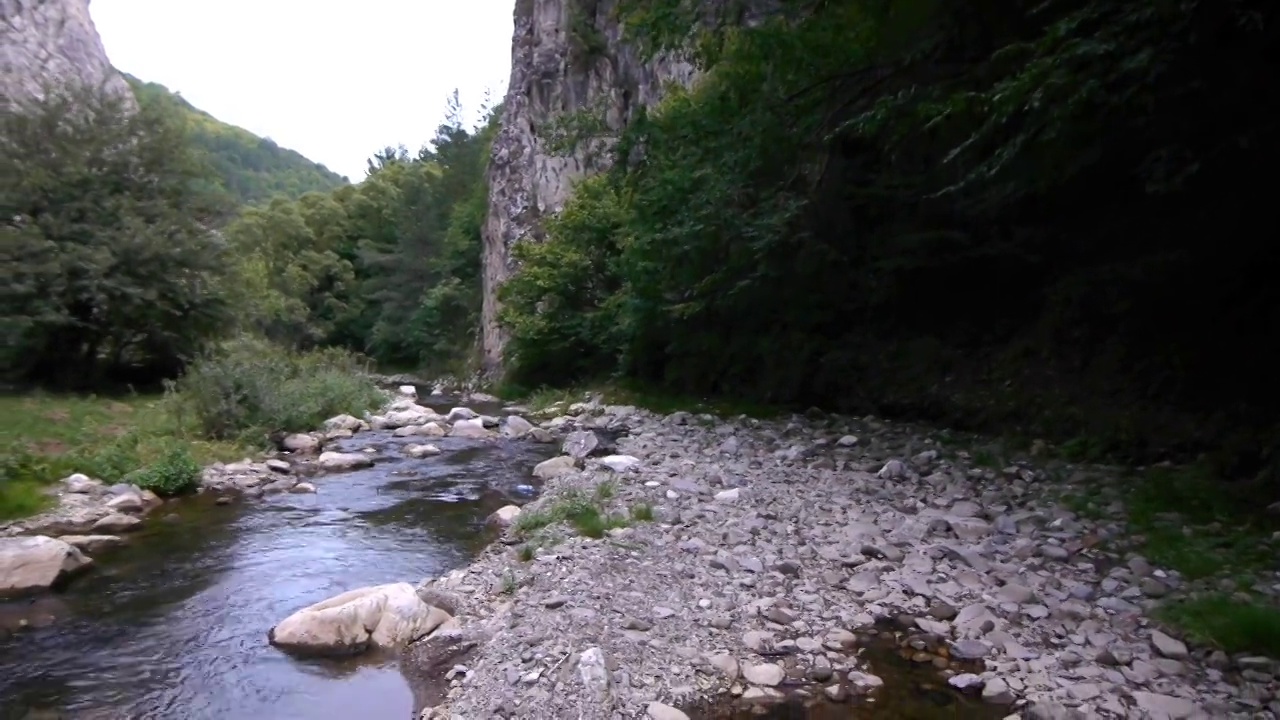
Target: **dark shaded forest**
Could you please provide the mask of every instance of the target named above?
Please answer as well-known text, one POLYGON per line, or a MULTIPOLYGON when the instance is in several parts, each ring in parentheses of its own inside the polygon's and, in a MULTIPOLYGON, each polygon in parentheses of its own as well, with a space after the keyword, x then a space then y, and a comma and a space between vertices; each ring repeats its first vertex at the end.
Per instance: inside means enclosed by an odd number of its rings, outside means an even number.
POLYGON ((513 380, 531 387, 605 376, 636 380, 679 391, 928 420, 963 429, 1052 439, 1079 458, 1119 457, 1139 462, 1207 456, 1230 479, 1275 485, 1280 461, 1280 388, 1266 342, 1280 331, 1268 180, 1276 159, 1276 7, 1263 2, 1019 2, 779 2, 742 24, 746 2, 708 6, 678 0, 630 0, 619 9, 631 35, 651 51, 690 46, 707 75, 695 90, 675 93, 616 137, 614 171, 584 183, 563 213, 549 224, 549 242, 520 248, 523 271, 504 289, 513 380))

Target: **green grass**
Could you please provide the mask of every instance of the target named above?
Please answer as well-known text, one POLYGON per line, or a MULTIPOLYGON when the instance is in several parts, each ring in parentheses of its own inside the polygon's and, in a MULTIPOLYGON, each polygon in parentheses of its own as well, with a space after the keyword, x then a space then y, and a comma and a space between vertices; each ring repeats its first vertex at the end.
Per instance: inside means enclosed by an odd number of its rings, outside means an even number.
MULTIPOLYGON (((184 452, 199 465, 245 457, 248 448, 230 443, 199 440, 175 421, 163 396, 139 395, 113 397, 35 394, 0 396, 0 519, 12 519, 32 515, 50 507, 53 499, 46 493, 49 484, 77 471, 113 483, 140 469, 175 464, 184 452)), ((190 465, 180 468, 187 473, 190 465)))
POLYGON ((1229 484, 1196 466, 1179 468, 1151 468, 1131 480, 1122 491, 1131 529, 1147 537, 1144 552, 1151 561, 1174 568, 1191 579, 1233 575, 1261 570, 1274 570, 1280 563, 1280 550, 1270 536, 1280 525, 1247 498, 1235 495, 1229 484))
MULTIPOLYGON (((1130 537, 1141 536, 1145 541, 1135 549, 1155 565, 1172 568, 1190 580, 1212 583, 1230 578, 1242 591, 1252 587, 1258 574, 1280 568, 1280 544, 1271 539, 1280 522, 1264 512, 1265 503, 1259 504, 1202 465, 1178 467, 1154 467, 1128 476, 1110 477, 1061 500, 1065 505, 1083 516, 1099 517, 1114 498, 1124 502, 1130 537)), ((1189 639, 1233 652, 1251 651, 1280 656, 1280 608, 1264 599, 1252 600, 1215 594, 1191 598, 1173 598, 1158 608, 1157 615, 1164 622, 1181 630, 1189 639)))
POLYGON ((20 479, 12 481, 0 483, 0 521, 15 519, 36 514, 50 507, 53 499, 45 492, 47 488, 45 484, 29 480, 20 479))
POLYGON ((632 519, 638 522, 650 522, 654 520, 654 512, 652 506, 647 503, 640 502, 632 504, 629 513, 632 519))
POLYGON ((1246 602, 1218 594, 1169 603, 1159 608, 1158 617, 1165 622, 1182 629, 1191 640, 1218 648, 1231 653, 1248 652, 1263 654, 1272 657, 1280 657, 1280 608, 1257 603, 1246 602))

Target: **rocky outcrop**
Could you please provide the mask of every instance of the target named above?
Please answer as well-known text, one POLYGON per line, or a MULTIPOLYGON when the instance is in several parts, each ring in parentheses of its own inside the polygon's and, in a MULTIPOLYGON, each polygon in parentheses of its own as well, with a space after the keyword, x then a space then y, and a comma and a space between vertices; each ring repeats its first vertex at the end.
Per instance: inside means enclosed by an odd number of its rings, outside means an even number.
POLYGON ((576 180, 606 167, 609 154, 583 149, 563 155, 552 151, 549 141, 556 117, 587 108, 602 118, 610 131, 620 129, 640 108, 655 105, 667 83, 691 84, 696 68, 681 59, 664 56, 646 63, 625 39, 615 15, 617 0, 517 0, 514 13, 512 67, 500 130, 494 140, 489 171, 489 209, 484 231, 483 349, 486 366, 494 370, 500 363, 505 336, 498 324, 497 288, 512 274, 511 246, 524 240, 539 239, 539 219, 561 208, 576 180))
POLYGON ((75 82, 102 87, 118 92, 132 104, 133 95, 126 81, 111 65, 90 15, 89 0, 0 0, 0 102, 18 101, 41 97, 47 83, 75 82))

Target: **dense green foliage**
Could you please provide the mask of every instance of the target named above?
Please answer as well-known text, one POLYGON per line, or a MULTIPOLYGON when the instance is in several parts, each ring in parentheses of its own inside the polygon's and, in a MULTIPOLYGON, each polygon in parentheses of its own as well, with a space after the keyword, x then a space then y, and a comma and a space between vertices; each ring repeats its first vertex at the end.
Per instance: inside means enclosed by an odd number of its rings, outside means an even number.
POLYGON ((294 201, 275 199, 270 204, 246 210, 224 230, 236 264, 233 304, 240 309, 239 329, 296 349, 332 344, 365 353, 382 364, 448 372, 468 363, 473 354, 480 307, 480 233, 488 200, 484 174, 490 138, 496 126, 491 120, 478 130, 466 130, 455 94, 448 122, 440 126, 431 145, 412 156, 403 148, 387 148, 371 159, 369 177, 358 186, 345 187, 329 194, 309 193, 294 201))
POLYGON ((4 106, 0 121, 0 334, 4 337, 0 366, 8 378, 76 385, 98 384, 123 367, 145 367, 152 373, 175 373, 182 358, 220 327, 227 311, 213 281, 224 264, 222 246, 203 227, 217 212, 217 204, 203 189, 209 176, 188 147, 183 129, 173 116, 146 104, 136 113, 127 112, 121 98, 99 90, 73 87, 50 89, 44 100, 30 107, 4 106))
POLYGON ((179 95, 159 84, 141 80, 125 75, 141 104, 181 119, 188 131, 188 142, 216 174, 216 187, 224 195, 228 207, 259 203, 278 196, 294 199, 308 192, 327 192, 348 184, 347 179, 293 151, 241 128, 229 125, 194 107, 179 95))
POLYGON ((1271 279, 1270 248, 1255 236, 1269 225, 1266 182, 1277 155, 1271 105, 1280 89, 1268 76, 1278 10, 1262 2, 1104 2, 1093 0, 945 4, 912 0, 840 3, 785 1, 753 22, 694 22, 711 11, 687 0, 629 0, 620 9, 631 33, 650 50, 690 46, 707 75, 694 91, 678 92, 619 134, 614 172, 587 182, 549 229, 549 244, 521 250, 522 270, 503 290, 515 380, 530 386, 610 373, 679 390, 928 418, 963 427, 1072 440, 1091 454, 1120 452, 1147 459, 1212 450, 1227 475, 1248 477, 1276 458, 1280 400, 1271 357, 1257 350, 1280 323, 1280 291, 1271 279))
POLYGON ((381 363, 445 371, 464 367, 472 354, 480 305, 480 230, 488 203, 484 174, 492 121, 470 130, 462 125, 463 112, 455 92, 447 122, 440 126, 432 144, 412 156, 403 148, 380 151, 371 161, 365 182, 244 207, 232 218, 213 154, 199 150, 219 125, 152 86, 142 86, 138 112, 108 93, 80 88, 53 89, 44 100, 6 108, 0 133, 5 139, 0 190, 5 269, 0 297, 4 321, 3 369, 6 380, 81 389, 117 382, 146 383, 179 375, 187 362, 221 340, 241 335, 264 338, 290 351, 337 345, 368 355, 381 363))

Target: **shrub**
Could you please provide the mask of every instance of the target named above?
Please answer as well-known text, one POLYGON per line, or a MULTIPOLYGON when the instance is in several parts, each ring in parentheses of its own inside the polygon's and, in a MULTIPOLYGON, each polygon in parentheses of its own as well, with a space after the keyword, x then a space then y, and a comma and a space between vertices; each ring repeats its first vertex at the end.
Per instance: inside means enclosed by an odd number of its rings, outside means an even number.
POLYGON ((343 413, 361 414, 378 406, 385 398, 367 375, 368 365, 362 358, 345 350, 327 349, 305 352, 293 352, 257 339, 243 337, 227 343, 193 363, 186 374, 170 387, 168 401, 181 426, 192 425, 201 435, 215 439, 261 439, 269 434, 313 429, 329 417, 343 413))
POLYGON ((577 380, 611 372, 617 367, 618 307, 624 300, 615 263, 619 253, 619 237, 629 211, 625 200, 603 175, 581 181, 562 213, 548 220, 546 242, 517 244, 512 251, 522 269, 499 290, 503 303, 501 319, 512 335, 507 351, 512 381, 534 385, 577 380))
POLYGON ((157 462, 129 474, 125 479, 143 489, 152 491, 161 496, 172 496, 195 490, 199 483, 201 475, 201 466, 193 457, 185 443, 170 442, 157 462))

